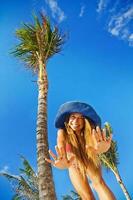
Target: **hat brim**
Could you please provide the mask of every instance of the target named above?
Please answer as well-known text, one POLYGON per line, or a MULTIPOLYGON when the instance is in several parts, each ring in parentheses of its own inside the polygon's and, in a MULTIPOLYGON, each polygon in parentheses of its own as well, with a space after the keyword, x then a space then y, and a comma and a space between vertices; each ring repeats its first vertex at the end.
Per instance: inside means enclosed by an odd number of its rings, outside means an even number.
POLYGON ((71 113, 79 113, 83 115, 83 116, 89 120, 90 120, 97 126, 101 127, 101 120, 99 116, 96 112, 93 107, 88 104, 81 102, 75 101, 71 101, 73 102, 66 102, 65 104, 61 105, 57 113, 55 120, 55 127, 58 128, 64 128, 65 126, 65 124, 64 124, 71 113))

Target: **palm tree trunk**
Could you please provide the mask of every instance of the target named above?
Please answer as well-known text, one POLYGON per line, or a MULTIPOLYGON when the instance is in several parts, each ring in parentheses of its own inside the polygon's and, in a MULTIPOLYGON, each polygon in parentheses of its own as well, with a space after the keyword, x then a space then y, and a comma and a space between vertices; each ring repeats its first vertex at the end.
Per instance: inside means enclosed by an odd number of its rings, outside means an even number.
POLYGON ((48 142, 47 125, 47 102, 48 84, 47 75, 45 65, 40 60, 39 64, 39 68, 40 70, 38 76, 38 87, 39 91, 38 98, 38 106, 37 125, 37 162, 38 166, 39 190, 39 200, 56 200, 56 197, 52 173, 52 169, 50 164, 48 164, 45 160, 45 158, 49 158, 48 150, 49 148, 48 142))
POLYGON ((127 200, 131 200, 131 198, 122 180, 117 168, 116 167, 115 171, 112 172, 115 174, 116 179, 120 186, 127 200))
POLYGON ((125 186, 119 173, 118 169, 114 164, 112 165, 109 163, 105 157, 101 157, 101 161, 102 159, 105 164, 106 162, 106 164, 114 174, 118 183, 119 183, 122 190, 127 200, 132 200, 125 186))

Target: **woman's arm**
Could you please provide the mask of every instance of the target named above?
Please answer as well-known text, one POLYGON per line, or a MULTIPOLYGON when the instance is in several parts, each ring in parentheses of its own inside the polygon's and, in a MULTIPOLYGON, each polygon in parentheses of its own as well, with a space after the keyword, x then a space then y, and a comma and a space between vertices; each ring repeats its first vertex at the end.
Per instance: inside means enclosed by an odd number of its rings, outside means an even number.
POLYGON ((65 133, 63 129, 58 129, 57 136, 57 145, 59 149, 63 148, 65 152, 66 139, 65 141, 65 133))
POLYGON ((52 160, 45 158, 46 161, 50 163, 55 167, 59 168, 60 169, 65 169, 70 167, 71 166, 74 159, 74 156, 73 156, 69 159, 67 159, 66 150, 66 146, 65 133, 63 129, 59 129, 57 133, 57 146, 55 147, 57 155, 56 155, 50 150, 49 149, 49 153, 53 159, 54 160, 52 160))

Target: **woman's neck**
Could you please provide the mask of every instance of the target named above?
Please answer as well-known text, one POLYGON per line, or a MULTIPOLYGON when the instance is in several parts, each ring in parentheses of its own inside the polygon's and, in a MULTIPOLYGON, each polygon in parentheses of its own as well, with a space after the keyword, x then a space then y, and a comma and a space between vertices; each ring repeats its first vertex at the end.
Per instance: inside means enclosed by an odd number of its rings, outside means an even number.
POLYGON ((75 134, 79 137, 83 135, 83 132, 81 131, 75 131, 75 134))

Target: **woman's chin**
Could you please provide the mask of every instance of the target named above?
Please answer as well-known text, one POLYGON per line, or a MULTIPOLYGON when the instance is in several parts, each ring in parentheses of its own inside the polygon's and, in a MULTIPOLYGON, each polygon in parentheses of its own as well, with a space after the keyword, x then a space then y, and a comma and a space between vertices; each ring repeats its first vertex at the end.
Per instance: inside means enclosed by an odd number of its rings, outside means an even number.
POLYGON ((72 126, 72 130, 76 132, 80 132, 78 131, 82 130, 78 127, 79 128, 75 127, 77 128, 73 127, 72 126))

